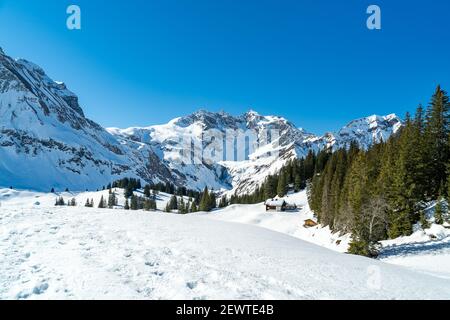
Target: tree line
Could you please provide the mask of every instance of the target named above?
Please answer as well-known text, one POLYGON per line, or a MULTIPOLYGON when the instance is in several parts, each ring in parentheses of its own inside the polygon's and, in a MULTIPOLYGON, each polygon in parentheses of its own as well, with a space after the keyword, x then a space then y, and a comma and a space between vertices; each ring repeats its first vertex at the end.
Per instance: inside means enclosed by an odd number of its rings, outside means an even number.
POLYGON ((386 239, 410 235, 413 231, 413 225, 420 222, 424 228, 428 226, 424 210, 431 201, 438 201, 435 210, 435 222, 442 224, 448 217, 448 209, 444 200, 449 198, 450 150, 450 104, 448 95, 438 85, 426 109, 419 105, 413 117, 407 113, 402 128, 388 139, 372 146, 367 150, 361 150, 354 142, 347 148, 330 153, 323 170, 317 170, 313 177, 308 193, 308 198, 311 209, 316 213, 320 223, 328 226, 335 231, 350 232, 353 238, 349 248, 350 253, 371 256, 377 255, 378 241, 386 239))
POLYGON ((277 196, 282 197, 286 195, 289 190, 297 192, 304 189, 306 186, 308 181, 313 177, 314 173, 322 171, 330 155, 329 151, 322 151, 317 154, 310 150, 305 158, 293 159, 287 162, 277 174, 267 176, 263 183, 256 187, 256 188, 252 193, 241 195, 234 194, 228 200, 226 197, 222 197, 219 203, 219 207, 224 207, 230 204, 250 204, 259 203, 277 196))

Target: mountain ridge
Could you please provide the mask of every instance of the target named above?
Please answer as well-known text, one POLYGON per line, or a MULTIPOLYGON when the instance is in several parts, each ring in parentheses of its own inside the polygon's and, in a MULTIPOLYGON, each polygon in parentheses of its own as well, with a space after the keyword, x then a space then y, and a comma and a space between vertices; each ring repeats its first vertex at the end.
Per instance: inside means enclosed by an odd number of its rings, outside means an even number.
POLYGON ((337 132, 317 136, 297 127, 283 116, 264 116, 251 109, 237 117, 225 112, 213 112, 202 110, 173 119, 167 123, 145 127, 115 128, 104 128, 86 117, 76 95, 62 82, 53 81, 41 67, 24 59, 12 59, 0 49, 0 184, 45 191, 53 187, 60 189, 94 189, 125 176, 139 178, 147 182, 170 182, 176 185, 199 190, 207 186, 216 190, 242 193, 249 192, 269 174, 274 173, 289 159, 305 156, 310 150, 318 151, 324 148, 338 148, 345 147, 354 140, 363 148, 387 138, 401 127, 401 121, 396 115, 372 116, 353 120, 337 132), (249 132, 254 139, 249 146, 232 142, 227 134, 233 131, 249 132), (187 139, 194 147, 189 153, 200 151, 198 162, 190 162, 188 146, 180 144, 180 139, 187 139), (204 150, 208 150, 214 161, 208 161, 204 150), (220 147, 221 142, 225 148, 222 157, 220 147))

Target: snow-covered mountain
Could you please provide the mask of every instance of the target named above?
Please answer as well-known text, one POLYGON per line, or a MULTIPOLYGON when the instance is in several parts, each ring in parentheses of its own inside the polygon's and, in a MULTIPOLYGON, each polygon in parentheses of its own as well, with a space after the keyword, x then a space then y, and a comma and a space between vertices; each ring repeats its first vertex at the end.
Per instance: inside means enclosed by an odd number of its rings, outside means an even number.
POLYGON ((375 115, 355 120, 351 122, 336 133, 328 133, 322 136, 316 136, 300 128, 295 127, 292 123, 282 117, 274 116, 263 116, 254 111, 250 111, 240 116, 233 116, 224 112, 215 113, 201 110, 190 115, 174 119, 167 124, 147 127, 135 127, 126 129, 108 128, 107 130, 125 145, 134 145, 138 147, 142 144, 152 146, 167 163, 170 169, 184 174, 184 184, 192 188, 202 188, 205 184, 216 189, 224 189, 231 193, 236 192, 240 194, 252 191, 269 174, 275 173, 290 159, 306 156, 310 150, 318 151, 324 148, 340 148, 349 146, 352 141, 356 141, 360 146, 366 148, 376 142, 384 141, 401 127, 401 121, 396 115, 380 116, 375 115), (210 165, 206 163, 198 164, 192 164, 191 157, 180 157, 184 147, 191 151, 189 144, 180 143, 180 139, 191 142, 195 145, 201 146, 212 149, 221 155, 210 165), (244 139, 238 135, 237 141, 230 140, 229 133, 240 131, 252 137, 256 142, 251 146, 251 142, 244 143, 244 139), (272 132, 272 140, 266 136, 272 132), (245 155, 244 149, 249 149, 245 155), (217 143, 218 136, 221 141, 217 143), (237 157, 240 152, 241 158, 237 157))
POLYGON ((0 185, 46 191, 53 187, 58 189, 67 188, 75 190, 94 189, 120 177, 138 177, 147 182, 170 182, 193 189, 202 189, 205 185, 216 190, 241 193, 250 191, 270 173, 274 173, 289 159, 306 155, 309 150, 343 147, 354 141, 365 147, 388 137, 399 129, 402 121, 395 115, 367 117, 353 121, 336 133, 317 136, 295 126, 286 119, 276 116, 262 116, 252 110, 238 117, 223 112, 217 113, 201 111, 175 119, 166 124, 147 127, 135 127, 126 129, 112 128, 105 129, 93 121, 86 118, 75 94, 67 89, 65 83, 53 81, 39 66, 23 59, 15 60, 8 56, 0 49, 0 185))
POLYGON ((76 95, 67 89, 64 83, 52 81, 39 66, 23 59, 15 60, 0 52, 0 184, 47 191, 51 187, 83 190, 84 188, 98 186, 110 180, 112 176, 129 175, 146 177, 145 164, 140 156, 133 157, 138 151, 125 148, 111 135, 99 125, 85 117, 76 95))

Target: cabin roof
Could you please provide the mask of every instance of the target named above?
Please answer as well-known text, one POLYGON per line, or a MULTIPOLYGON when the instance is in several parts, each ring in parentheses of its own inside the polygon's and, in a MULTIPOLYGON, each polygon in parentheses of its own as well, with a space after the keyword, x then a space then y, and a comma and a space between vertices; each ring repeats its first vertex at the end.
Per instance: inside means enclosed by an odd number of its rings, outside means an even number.
POLYGON ((266 200, 265 204, 269 206, 273 206, 280 207, 286 204, 286 203, 284 199, 268 199, 270 200, 266 200))

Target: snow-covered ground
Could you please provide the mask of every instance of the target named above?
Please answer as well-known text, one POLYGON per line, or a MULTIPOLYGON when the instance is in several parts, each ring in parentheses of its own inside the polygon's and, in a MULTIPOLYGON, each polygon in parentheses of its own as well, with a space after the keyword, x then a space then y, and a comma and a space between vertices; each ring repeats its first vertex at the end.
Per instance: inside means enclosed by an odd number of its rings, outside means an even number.
MULTIPOLYGON (((80 207, 54 207, 55 195, 4 189, 0 189, 0 299, 83 299, 98 298, 165 299, 346 299, 409 299, 450 298, 450 279, 445 279, 375 260, 341 253, 298 239, 306 236, 306 231, 296 232, 295 225, 300 226, 303 213, 292 213, 286 219, 292 230, 282 223, 285 213, 276 213, 267 217, 257 206, 241 206, 241 214, 256 217, 254 221, 249 218, 239 221, 239 207, 235 206, 208 214, 182 215, 154 212, 86 208, 82 206, 87 198, 97 199, 106 192, 76 194, 80 207)), ((168 195, 162 195, 158 206, 163 206, 168 195)), ((326 233, 318 227, 314 234, 326 233)), ((301 201, 303 195, 291 195, 301 201)))
POLYGON ((334 233, 327 227, 317 226, 308 228, 304 226, 305 220, 309 219, 317 221, 309 207, 307 199, 306 191, 292 194, 285 197, 286 202, 297 205, 298 211, 292 212, 276 212, 272 211, 266 212, 264 203, 249 205, 232 205, 223 209, 215 211, 211 213, 198 213, 200 214, 207 215, 214 219, 217 219, 225 221, 236 222, 254 225, 262 227, 293 236, 328 248, 336 251, 343 252, 347 251, 350 239, 350 235, 342 235, 338 233, 334 233))
POLYGON ((418 230, 411 235, 406 237, 401 237, 396 239, 383 241, 383 249, 379 259, 385 262, 408 267, 415 270, 440 277, 450 279, 450 229, 440 225, 433 224, 429 229, 423 230, 418 230))

